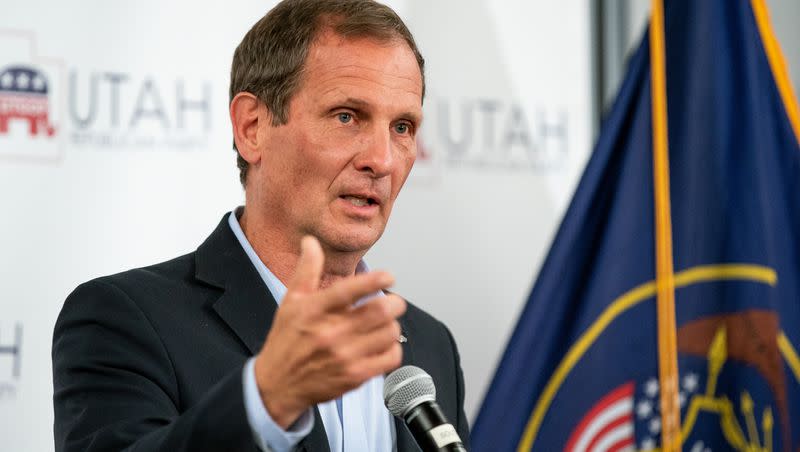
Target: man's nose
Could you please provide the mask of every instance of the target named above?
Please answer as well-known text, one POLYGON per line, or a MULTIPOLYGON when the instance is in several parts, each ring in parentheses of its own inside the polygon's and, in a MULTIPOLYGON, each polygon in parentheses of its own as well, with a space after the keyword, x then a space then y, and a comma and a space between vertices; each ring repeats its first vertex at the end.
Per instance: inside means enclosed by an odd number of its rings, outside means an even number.
POLYGON ((391 132, 388 126, 374 127, 366 138, 364 137, 362 148, 354 161, 357 170, 369 172, 375 177, 382 177, 390 174, 394 161, 391 132))

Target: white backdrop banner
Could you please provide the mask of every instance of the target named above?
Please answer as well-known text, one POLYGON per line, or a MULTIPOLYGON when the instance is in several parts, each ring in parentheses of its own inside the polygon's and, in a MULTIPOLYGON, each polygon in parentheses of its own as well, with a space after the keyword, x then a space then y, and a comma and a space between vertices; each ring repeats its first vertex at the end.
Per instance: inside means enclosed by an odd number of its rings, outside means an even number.
MULTIPOLYGON (((52 2, 29 0, 4 9, 0 21, 0 260, 0 433, 3 451, 52 451, 52 382, 50 352, 53 325, 65 297, 79 283, 95 277, 157 262, 194 250, 228 210, 243 202, 227 114, 229 67, 233 51, 249 27, 276 2, 207 2, 141 0, 136 2, 52 2)), ((389 1, 407 21, 427 61, 428 93, 418 161, 397 203, 386 234, 367 257, 371 267, 391 270, 398 280, 396 290, 446 323, 458 340, 467 386, 466 410, 472 419, 588 155, 591 137, 590 20, 587 2, 425 0, 389 1)))

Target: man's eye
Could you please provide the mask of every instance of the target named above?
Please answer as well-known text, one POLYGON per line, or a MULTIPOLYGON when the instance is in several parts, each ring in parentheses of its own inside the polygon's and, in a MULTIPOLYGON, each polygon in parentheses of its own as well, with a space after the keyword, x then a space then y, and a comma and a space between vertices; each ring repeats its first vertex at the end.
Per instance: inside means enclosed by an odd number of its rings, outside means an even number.
POLYGON ((342 112, 337 115, 338 118, 341 123, 348 123, 352 120, 352 116, 350 113, 342 112))
POLYGON ((395 126, 395 130, 396 132, 401 134, 405 134, 409 132, 409 125, 404 123, 400 123, 396 125, 395 126))

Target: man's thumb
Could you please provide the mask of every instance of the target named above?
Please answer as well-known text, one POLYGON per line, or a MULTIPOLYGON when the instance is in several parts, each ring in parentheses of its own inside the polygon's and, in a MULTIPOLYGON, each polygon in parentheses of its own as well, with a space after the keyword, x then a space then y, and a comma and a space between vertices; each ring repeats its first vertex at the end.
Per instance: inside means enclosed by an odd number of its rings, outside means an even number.
POLYGON ((301 243, 301 253, 293 276, 287 290, 309 293, 318 290, 324 262, 324 254, 318 241, 315 237, 308 235, 302 238, 301 243))

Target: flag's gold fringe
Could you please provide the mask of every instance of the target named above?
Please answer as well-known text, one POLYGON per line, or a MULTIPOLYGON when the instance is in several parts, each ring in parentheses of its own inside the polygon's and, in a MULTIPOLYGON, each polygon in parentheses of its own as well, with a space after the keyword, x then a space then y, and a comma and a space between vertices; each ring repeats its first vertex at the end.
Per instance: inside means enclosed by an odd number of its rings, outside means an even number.
POLYGON ((775 80, 786 112, 799 145, 800 143, 800 109, 789 77, 786 63, 779 44, 775 36, 770 23, 768 8, 763 0, 751 0, 751 4, 763 46, 765 50, 773 76, 775 80))
MULTIPOLYGON (((550 378, 535 405, 517 449, 520 452, 532 450, 542 422, 556 394, 573 368, 609 325, 613 321, 624 312, 642 302, 653 297, 656 293, 656 281, 650 281, 634 288, 614 300, 570 348, 550 378)), ((694 267, 675 274, 675 288, 681 288, 690 285, 714 281, 729 280, 740 280, 757 282, 773 286, 777 283, 777 275, 774 270, 760 265, 740 264, 721 264, 694 267)))

